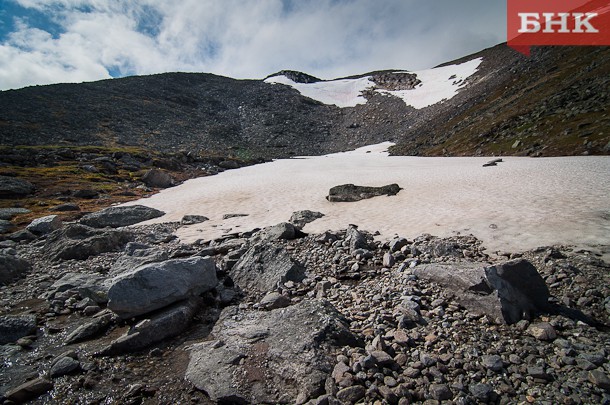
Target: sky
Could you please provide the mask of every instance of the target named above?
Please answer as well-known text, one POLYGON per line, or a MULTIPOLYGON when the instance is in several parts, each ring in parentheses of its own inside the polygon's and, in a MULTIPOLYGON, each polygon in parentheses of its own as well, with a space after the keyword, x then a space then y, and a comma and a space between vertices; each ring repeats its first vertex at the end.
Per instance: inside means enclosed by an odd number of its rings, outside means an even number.
POLYGON ((55 83, 92 81, 127 76, 179 71, 212 73, 242 79, 259 79, 283 69, 299 70, 326 80, 383 69, 420 70, 434 66, 506 41, 506 2, 496 0, 0 0, 0 90, 55 83))

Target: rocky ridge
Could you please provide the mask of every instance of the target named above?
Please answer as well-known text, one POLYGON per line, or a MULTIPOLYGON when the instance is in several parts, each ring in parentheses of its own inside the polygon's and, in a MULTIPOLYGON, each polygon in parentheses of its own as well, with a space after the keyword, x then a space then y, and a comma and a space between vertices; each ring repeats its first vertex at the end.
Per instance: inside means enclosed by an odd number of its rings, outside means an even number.
POLYGON ((393 404, 422 403, 574 403, 610 403, 609 322, 610 313, 608 265, 590 253, 563 246, 545 247, 522 253, 487 252, 475 237, 463 235, 442 239, 425 234, 412 241, 398 237, 384 244, 356 227, 307 236, 289 223, 192 245, 181 244, 173 235, 180 223, 97 229, 69 223, 32 241, 2 241, 2 256, 29 264, 0 289, 0 333, 3 357, 0 394, 3 403, 110 402, 133 403, 362 403, 393 404), (68 228, 72 237, 94 235, 109 242, 98 251, 92 250, 86 255, 49 262, 47 252, 64 244, 68 228), (133 277, 143 277, 141 282, 129 282, 131 295, 117 292, 133 277), (151 288, 160 279, 165 289, 151 288), (120 296, 120 310, 112 301, 120 296), (444 278, 463 282, 444 283, 444 278))

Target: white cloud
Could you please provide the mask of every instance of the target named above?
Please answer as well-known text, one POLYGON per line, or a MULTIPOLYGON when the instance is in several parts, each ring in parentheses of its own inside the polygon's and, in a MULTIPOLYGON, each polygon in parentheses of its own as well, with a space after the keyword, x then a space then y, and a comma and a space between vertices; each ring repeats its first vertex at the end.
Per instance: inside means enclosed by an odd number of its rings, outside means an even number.
POLYGON ((119 71, 121 75, 142 74, 170 71, 202 71, 240 78, 260 78, 284 68, 299 70, 324 78, 330 78, 390 68, 415 70, 432 66, 505 40, 503 6, 487 0, 447 0, 431 2, 423 0, 261 0, 253 1, 231 0, 184 0, 177 2, 162 0, 127 0, 119 2, 100 0, 14 0, 22 6, 42 12, 61 27, 61 33, 55 37, 23 22, 0 45, 0 89, 15 88, 33 84, 95 80, 111 77, 109 71, 119 71), (473 15, 480 19, 472 22, 473 15))

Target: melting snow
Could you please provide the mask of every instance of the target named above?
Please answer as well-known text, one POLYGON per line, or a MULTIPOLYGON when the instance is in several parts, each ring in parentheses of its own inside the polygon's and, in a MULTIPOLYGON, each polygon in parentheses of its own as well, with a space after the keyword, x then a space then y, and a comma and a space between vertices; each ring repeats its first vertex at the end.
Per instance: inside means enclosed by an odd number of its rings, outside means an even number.
MULTIPOLYGON (((464 86, 467 78, 474 74, 482 61, 482 58, 478 58, 459 64, 412 72, 416 74, 421 83, 415 89, 394 91, 384 90, 375 90, 378 92, 395 96, 400 98, 408 105, 418 109, 424 108, 454 97, 460 88, 464 86)), ((289 85, 299 91, 302 95, 319 101, 325 104, 335 105, 339 107, 353 107, 357 105, 366 103, 366 99, 362 96, 362 92, 375 86, 370 76, 356 79, 344 79, 318 82, 314 83, 297 83, 284 76, 275 76, 264 80, 268 83, 289 85)))

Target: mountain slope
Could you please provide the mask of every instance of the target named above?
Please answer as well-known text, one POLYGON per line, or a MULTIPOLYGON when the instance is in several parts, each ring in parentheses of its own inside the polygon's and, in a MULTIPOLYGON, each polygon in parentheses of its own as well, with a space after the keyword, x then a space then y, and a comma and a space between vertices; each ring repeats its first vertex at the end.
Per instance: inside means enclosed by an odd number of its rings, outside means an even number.
POLYGON ((163 151, 203 151, 241 158, 272 158, 330 153, 388 140, 396 143, 392 153, 414 155, 445 155, 506 154, 557 155, 608 153, 608 123, 609 47, 550 47, 533 49, 533 57, 528 59, 502 44, 425 72, 383 71, 332 81, 324 81, 299 72, 280 72, 264 80, 237 80, 208 74, 174 73, 109 80, 90 83, 43 86, 0 92, 0 145, 64 145, 141 146, 163 151), (442 79, 450 85, 445 91, 447 99, 429 97, 436 76, 449 65, 475 65, 474 70, 460 77, 453 75, 442 79), (342 95, 349 90, 348 102, 343 104, 315 96, 322 92, 342 95), (318 93, 302 93, 304 88, 317 88, 318 93))

